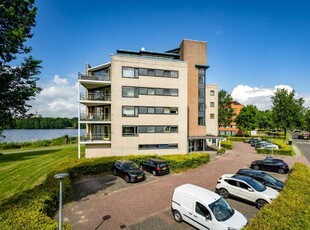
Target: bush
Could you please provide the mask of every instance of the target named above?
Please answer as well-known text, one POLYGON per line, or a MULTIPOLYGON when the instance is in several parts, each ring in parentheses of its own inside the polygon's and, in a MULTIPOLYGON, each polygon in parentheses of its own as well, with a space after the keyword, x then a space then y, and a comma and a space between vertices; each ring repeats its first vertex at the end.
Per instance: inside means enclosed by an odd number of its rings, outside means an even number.
POLYGON ((217 154, 220 155, 224 154, 226 152, 226 148, 222 147, 221 149, 217 149, 217 154))
POLYGON ((229 140, 227 141, 222 141, 221 143, 221 147, 224 147, 226 149, 230 149, 230 151, 233 147, 233 142, 229 140))
POLYGON ((249 223, 245 228, 246 230, 275 229, 288 229, 293 230, 306 229, 310 229, 310 183, 310 169, 305 165, 300 163, 296 163, 293 167, 292 171, 289 175, 284 187, 277 199, 273 201, 270 205, 265 206, 263 210, 253 219, 249 223))
MULTIPOLYGON (((197 167, 210 161, 210 154, 196 153, 195 154, 181 155, 170 155, 160 156, 156 155, 150 156, 144 156, 109 157, 92 159, 70 160, 66 161, 60 164, 51 172, 49 174, 43 184, 35 187, 3 202, 0 207, 0 229, 57 229, 59 223, 51 218, 54 215, 58 208, 59 196, 59 181, 54 179, 54 175, 61 172, 66 172, 70 175, 63 179, 63 197, 64 203, 70 201, 72 198, 73 181, 81 176, 94 174, 109 173, 112 171, 112 167, 115 161, 121 159, 134 160, 137 164, 151 157, 160 158, 168 161, 173 172, 183 171, 187 169, 197 167)), ((64 229, 71 229, 71 227, 65 224, 64 229)))

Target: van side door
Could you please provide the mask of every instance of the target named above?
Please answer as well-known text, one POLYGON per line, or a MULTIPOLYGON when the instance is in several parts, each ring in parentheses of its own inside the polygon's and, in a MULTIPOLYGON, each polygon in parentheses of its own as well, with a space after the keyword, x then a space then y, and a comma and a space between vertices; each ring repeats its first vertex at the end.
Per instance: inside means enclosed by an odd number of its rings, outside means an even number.
POLYGON ((194 220, 196 224, 195 227, 197 227, 199 229, 213 229, 213 223, 211 214, 207 207, 203 204, 197 201, 195 203, 194 218, 194 220))

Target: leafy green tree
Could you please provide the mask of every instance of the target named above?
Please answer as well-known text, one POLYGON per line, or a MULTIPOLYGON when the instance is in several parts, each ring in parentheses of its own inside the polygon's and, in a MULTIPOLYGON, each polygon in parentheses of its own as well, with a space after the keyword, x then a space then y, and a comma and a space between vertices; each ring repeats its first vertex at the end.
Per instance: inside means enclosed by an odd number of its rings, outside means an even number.
POLYGON ((291 130, 295 128, 300 126, 304 121, 304 114, 303 116, 304 109, 303 105, 305 100, 302 98, 295 99, 295 92, 294 90, 290 92, 285 89, 278 89, 275 94, 272 98, 272 117, 274 125, 278 128, 282 129, 284 132, 284 139, 286 139, 287 130, 291 130))
POLYGON ((269 130, 274 128, 272 118, 272 111, 268 110, 264 110, 266 111, 259 111, 258 118, 258 128, 261 129, 265 130, 269 130))
POLYGON ((240 110, 240 112, 235 119, 238 129, 239 129, 242 131, 249 131, 258 128, 258 125, 259 111, 256 106, 252 105, 247 105, 240 110))
POLYGON ((38 78, 34 77, 40 73, 40 65, 41 61, 35 59, 29 55, 31 48, 25 45, 25 42, 33 36, 31 30, 35 25, 35 17, 38 9, 34 5, 34 0, 1 0, 0 3, 0 82, 0 136, 4 127, 15 117, 25 117, 31 106, 26 103, 42 90, 36 85, 38 78))
POLYGON ((229 94, 224 90, 220 90, 218 93, 218 125, 221 126, 225 126, 223 127, 229 126, 233 119, 233 115, 234 117, 235 115, 234 109, 231 106, 233 100, 230 94, 229 94))
POLYGON ((303 128, 301 129, 305 130, 310 131, 310 109, 308 108, 306 109, 305 109, 304 124, 303 128))

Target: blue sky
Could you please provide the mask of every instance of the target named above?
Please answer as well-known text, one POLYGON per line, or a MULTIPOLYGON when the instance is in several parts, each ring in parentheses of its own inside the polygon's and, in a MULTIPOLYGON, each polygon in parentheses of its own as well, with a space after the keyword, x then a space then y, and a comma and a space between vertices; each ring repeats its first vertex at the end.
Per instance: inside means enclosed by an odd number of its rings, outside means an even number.
POLYGON ((310 70, 310 4, 306 1, 224 0, 193 0, 189 1, 175 0, 150 0, 146 1, 134 0, 129 1, 105 0, 72 1, 66 0, 36 0, 36 6, 38 7, 37 24, 33 30, 34 36, 28 43, 33 48, 32 56, 43 61, 39 84, 43 89, 42 93, 32 102, 33 110, 44 116, 77 116, 77 72, 84 72, 85 64, 88 63, 93 66, 110 61, 110 56, 118 49, 126 49, 139 50, 143 47, 147 50, 158 51, 164 51, 178 47, 183 38, 208 42, 207 57, 209 68, 207 72, 207 83, 217 83, 219 88, 231 93, 234 98, 242 103, 257 105, 259 109, 267 109, 270 105, 270 98, 276 88, 283 87, 296 90, 298 97, 303 97, 306 101, 305 105, 310 106, 309 76, 310 70))

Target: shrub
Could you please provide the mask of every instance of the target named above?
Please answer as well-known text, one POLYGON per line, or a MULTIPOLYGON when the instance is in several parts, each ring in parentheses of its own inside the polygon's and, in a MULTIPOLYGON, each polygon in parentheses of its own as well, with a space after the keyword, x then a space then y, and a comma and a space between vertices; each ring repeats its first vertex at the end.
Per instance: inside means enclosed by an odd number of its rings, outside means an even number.
MULTIPOLYGON (((137 164, 151 157, 164 159, 168 161, 173 171, 182 171, 190 168, 194 168, 209 162, 210 158, 210 154, 196 153, 195 154, 181 155, 170 155, 160 156, 156 155, 148 156, 144 155, 142 156, 110 157, 90 159, 72 160, 68 160, 58 165, 53 171, 49 173, 45 181, 40 185, 33 188, 3 202, 0 207, 0 229, 57 229, 58 222, 51 218, 55 213, 57 211, 59 199, 59 181, 54 179, 54 175, 61 172, 66 172, 70 175, 63 179, 63 199, 66 203, 72 199, 72 185, 74 180, 81 176, 95 174, 108 173, 112 171, 112 167, 115 161, 121 159, 134 160, 137 164)), ((65 224, 64 229, 71 229, 71 227, 65 224)))
POLYGON ((217 149, 217 154, 220 155, 225 153, 226 152, 226 148, 222 147, 221 149, 217 149))
POLYGON ((233 142, 229 140, 227 141, 223 141, 221 142, 221 146, 225 148, 226 149, 232 149, 233 147, 233 142))
POLYGON ((245 228, 246 230, 271 229, 289 229, 293 230, 306 229, 310 229, 310 205, 309 207, 310 199, 310 169, 305 165, 300 163, 296 163, 291 171, 285 184, 284 188, 276 200, 275 200, 269 205, 265 206, 263 210, 253 219, 249 223, 245 228))

